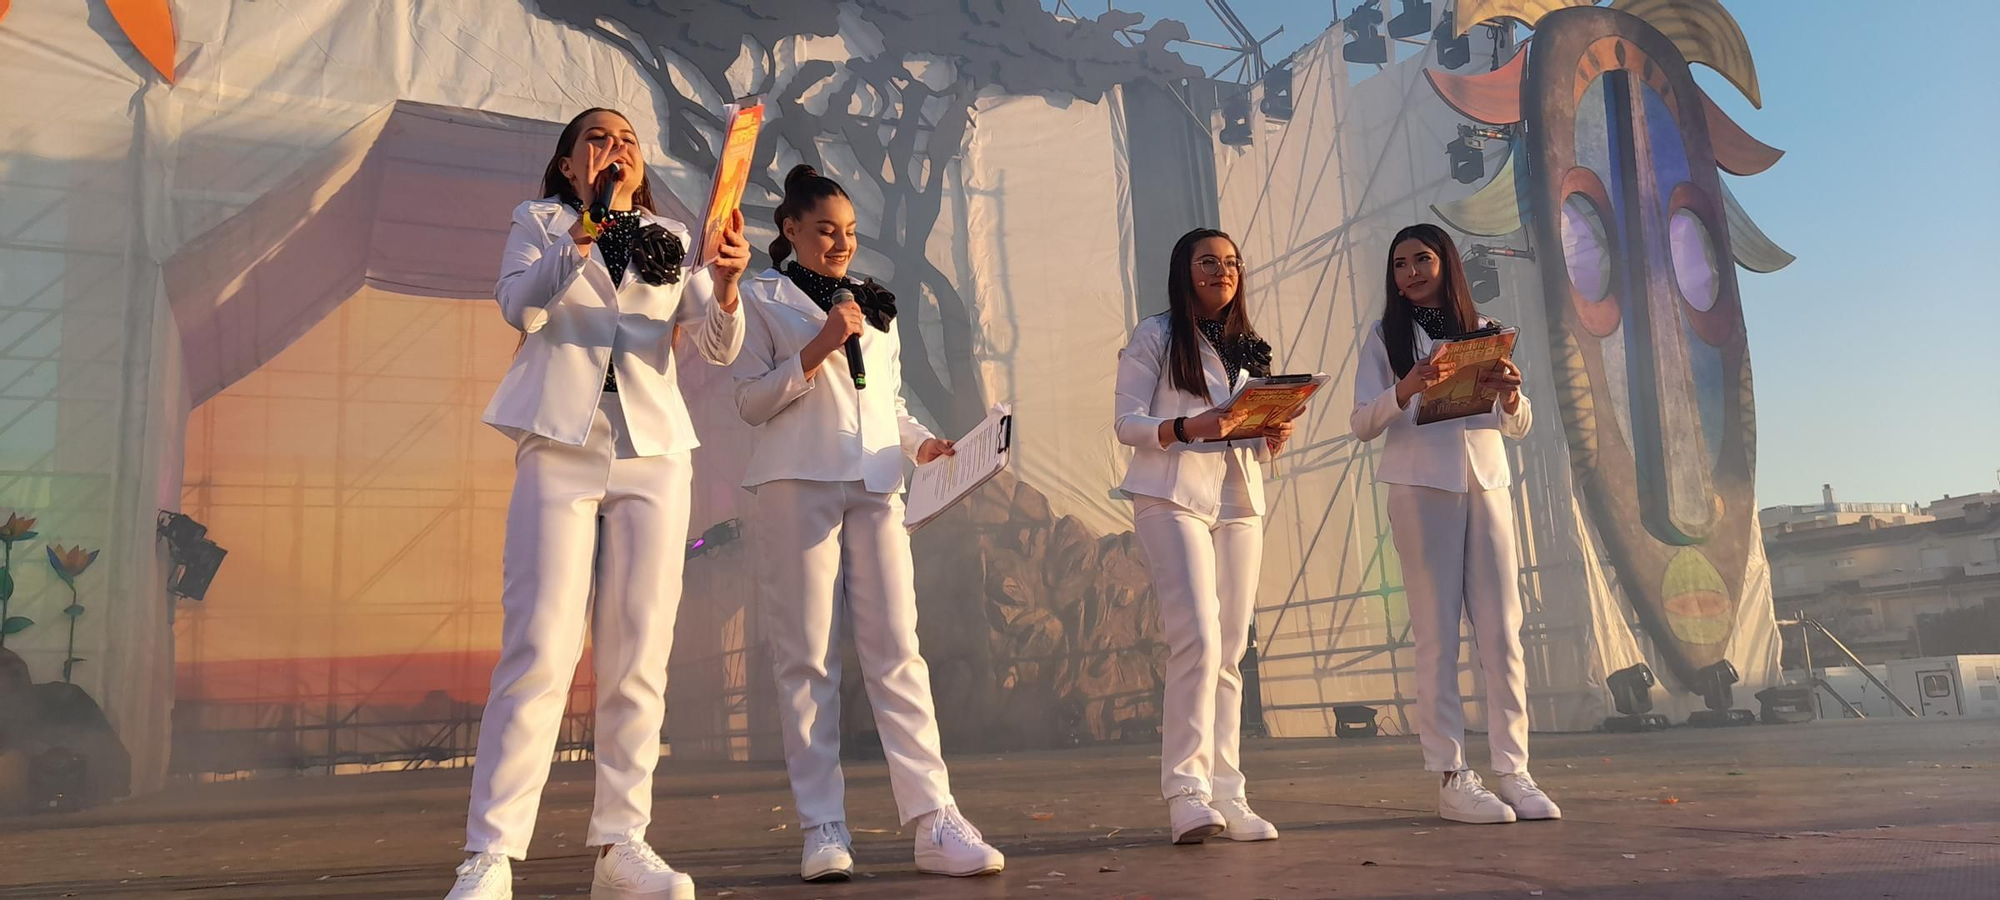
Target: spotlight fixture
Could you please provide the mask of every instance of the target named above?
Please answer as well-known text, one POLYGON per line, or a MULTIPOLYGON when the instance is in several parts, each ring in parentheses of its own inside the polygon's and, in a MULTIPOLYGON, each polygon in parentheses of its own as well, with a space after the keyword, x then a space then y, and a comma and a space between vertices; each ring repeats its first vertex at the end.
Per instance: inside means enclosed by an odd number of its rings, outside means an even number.
POLYGON ((1268 68, 1263 78, 1264 93, 1260 106, 1263 115, 1268 119, 1278 121, 1289 121, 1293 113, 1293 74, 1290 62, 1268 68))
POLYGON ((1452 178, 1461 183, 1472 184, 1484 178, 1486 173, 1484 154, 1487 140, 1510 141, 1513 136, 1512 131, 1506 128, 1479 127, 1462 124, 1457 129, 1458 136, 1446 145, 1452 178))
POLYGON ((1649 666, 1642 662, 1614 672, 1606 677, 1606 686, 1611 695, 1614 706, 1619 715, 1606 718, 1602 726, 1606 732, 1642 732, 1663 730, 1670 727, 1670 722, 1665 716, 1651 712, 1653 705, 1649 692, 1656 683, 1656 678, 1649 666))
POLYGON ((1792 724, 1809 722, 1818 717, 1812 702, 1813 685, 1807 684, 1776 685, 1755 694, 1760 705, 1760 720, 1766 724, 1792 724))
POLYGON ((741 536, 741 519, 729 519, 711 526, 701 535, 687 543, 686 558, 690 560, 706 554, 710 551, 730 543, 741 536))
POLYGON ((1733 709, 1733 685, 1740 681, 1740 676, 1729 661, 1724 659, 1696 671, 1691 687, 1694 692, 1702 696, 1707 709, 1694 711, 1689 718, 1689 724, 1702 727, 1721 727, 1754 724, 1757 718, 1748 709, 1733 709))
POLYGON ((1336 719, 1335 736, 1342 738, 1363 738, 1377 736, 1379 730, 1377 722, 1377 712, 1375 708, 1363 705, 1343 705, 1332 708, 1336 719))
POLYGON ((1252 141, 1250 121, 1251 111, 1250 101, 1247 90, 1241 90, 1224 99, 1222 104, 1223 124, 1219 137, 1222 144, 1232 146, 1249 146, 1252 141))
POLYGON ((1492 257, 1484 254, 1476 254, 1465 261, 1465 272, 1472 297, 1477 304, 1485 304, 1497 299, 1500 293, 1498 264, 1492 257))
POLYGON ((157 533, 167 542, 171 566, 167 586, 169 594, 195 601, 202 600, 228 551, 206 538, 206 526, 179 512, 160 510, 156 522, 157 533))
POLYGON ((1488 303, 1500 297, 1500 279, 1496 257, 1502 257, 1533 260, 1533 255, 1530 251, 1504 247, 1494 247, 1475 243, 1464 259, 1464 268, 1473 299, 1478 304, 1488 303))
POLYGON ((1380 65, 1386 65, 1389 57, 1387 42, 1378 27, 1382 21, 1382 14, 1377 7, 1377 0, 1369 0, 1356 8, 1341 20, 1349 39, 1342 51, 1343 58, 1350 63, 1380 65))
POLYGON ((1432 33, 1432 38, 1437 48, 1436 57, 1440 65, 1447 69, 1458 69, 1470 62, 1470 35, 1454 35, 1455 27, 1454 12, 1449 10, 1444 13, 1438 26, 1432 33))
POLYGON ((1432 5, 1428 0, 1401 0, 1402 12, 1392 18, 1388 24, 1389 37, 1398 39, 1414 37, 1431 30, 1432 5))

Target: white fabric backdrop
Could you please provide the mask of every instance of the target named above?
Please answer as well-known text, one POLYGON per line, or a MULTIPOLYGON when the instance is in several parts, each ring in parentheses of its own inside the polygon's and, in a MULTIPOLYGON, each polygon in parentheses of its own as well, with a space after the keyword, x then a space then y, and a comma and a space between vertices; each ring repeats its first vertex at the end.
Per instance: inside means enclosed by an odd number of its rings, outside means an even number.
MULTIPOLYGON (((623 50, 511 4, 478 0, 175 3, 182 63, 178 85, 160 83, 128 44, 92 24, 87 5, 17 4, 0 29, 0 84, 35 86, 0 99, 0 335, 0 507, 40 516, 44 539, 105 549, 104 560, 81 580, 78 681, 102 701, 133 752, 142 790, 165 774, 172 652, 152 513, 178 505, 186 412, 276 354, 328 308, 361 289, 477 299, 490 275, 472 245, 495 238, 499 216, 539 166, 546 129, 590 105, 619 107, 633 119, 668 190, 699 197, 708 175, 676 165, 660 150, 659 90, 623 50)), ((1409 61, 1351 86, 1334 31, 1296 59, 1296 113, 1288 125, 1257 121, 1251 147, 1216 147, 1221 219, 1251 257, 1254 313, 1288 369, 1324 369, 1337 379, 1300 434, 1300 451, 1277 467, 1260 617, 1271 728, 1278 734, 1326 734, 1332 703, 1406 704, 1411 698, 1394 557, 1371 478, 1372 452, 1344 433, 1348 372, 1361 330, 1377 316, 1383 241, 1438 200, 1467 190, 1445 178, 1441 148, 1456 123, 1409 61)), ((1136 296, 1122 102, 1115 92, 1100 102, 983 96, 926 255, 976 307, 975 350, 990 400, 1014 400, 1021 434, 1018 475, 1097 531, 1129 528, 1129 508, 1110 495, 1124 464, 1108 424, 1115 351, 1149 299, 1136 296)), ((1519 455, 1535 726, 1588 728, 1606 712, 1601 675, 1644 653, 1583 535, 1544 367, 1530 365, 1530 395, 1547 411, 1519 455)), ((47 567, 17 558, 18 611, 41 623, 11 640, 41 681, 59 676, 66 640, 47 567)), ((739 514, 729 463, 744 434, 713 398, 694 402, 705 442, 695 529, 739 514)), ((1750 687, 1774 680, 1777 643, 1767 604, 1746 602, 1732 657, 1750 687)), ((840 37, 789 42, 774 53, 779 70, 871 52, 868 29, 848 26, 840 37)), ((1525 359, 1547 353, 1526 275, 1513 271, 1496 315, 1523 328, 1525 359)), ((231 558, 215 591, 254 592, 253 560, 231 558)), ((751 643, 729 598, 712 596, 721 630, 751 643)), ((881 211, 859 179, 851 180, 863 220, 881 211)), ((859 267, 898 285, 885 261, 864 256, 859 267)))

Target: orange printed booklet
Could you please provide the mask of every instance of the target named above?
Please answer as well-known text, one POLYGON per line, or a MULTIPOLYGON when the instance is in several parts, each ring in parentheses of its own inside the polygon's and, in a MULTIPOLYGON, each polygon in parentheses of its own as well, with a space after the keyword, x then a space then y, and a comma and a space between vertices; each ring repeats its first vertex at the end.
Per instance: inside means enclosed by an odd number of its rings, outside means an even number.
POLYGON ((1219 440, 1240 440, 1255 437, 1266 426, 1292 420, 1302 413, 1310 398, 1331 379, 1326 374, 1299 374, 1251 378, 1222 406, 1227 410, 1247 410, 1249 414, 1235 430, 1219 440))
POLYGON ((725 106, 724 147, 719 155, 699 248, 700 265, 706 265, 718 258, 721 239, 732 212, 738 209, 750 178, 758 134, 764 118, 764 107, 759 99, 725 106))
POLYGON ((1512 327, 1492 331, 1478 332, 1443 343, 1434 359, 1445 374, 1445 380, 1422 393, 1415 420, 1420 425, 1490 412, 1494 409, 1497 392, 1479 387, 1478 378, 1498 365, 1500 360, 1511 358, 1518 333, 1512 327))

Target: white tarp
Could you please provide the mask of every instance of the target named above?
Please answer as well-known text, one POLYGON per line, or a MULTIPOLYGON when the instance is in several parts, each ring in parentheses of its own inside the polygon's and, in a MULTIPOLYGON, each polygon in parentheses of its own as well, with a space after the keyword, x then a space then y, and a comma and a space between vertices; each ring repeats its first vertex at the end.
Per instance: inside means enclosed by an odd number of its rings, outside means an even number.
MULTIPOLYGON (((478 0, 273 0, 257 3, 174 3, 181 64, 170 87, 82 4, 15 4, 0 30, 0 85, 0 132, 0 508, 40 516, 42 540, 105 550, 98 568, 79 580, 76 680, 101 701, 134 755, 137 789, 157 787, 166 773, 173 654, 154 510, 181 507, 236 528, 213 536, 236 546, 189 635, 203 661, 253 663, 281 637, 303 654, 468 653, 497 643, 498 523, 511 447, 470 420, 504 367, 512 336, 474 306, 492 277, 487 245, 546 157, 549 129, 587 106, 615 106, 632 118, 666 191, 698 200, 709 178, 666 157, 661 85, 623 47, 537 14, 529 3, 478 0), (211 406, 203 423, 252 422, 264 449, 238 445, 226 427, 189 441, 188 413, 211 406), (320 422, 287 405, 309 402, 343 420, 330 447, 314 443, 320 422), (305 337, 346 303, 357 309, 338 343, 305 337), (255 477, 183 492, 184 470, 255 477), (300 537, 330 514, 341 537, 330 550, 300 537), (344 615, 397 617, 362 633, 335 627, 344 615), (291 353, 307 370, 271 365, 291 353)), ((1252 146, 1216 148, 1221 220, 1251 258, 1254 313, 1287 367, 1337 376, 1276 478, 1260 613, 1270 725, 1279 734, 1327 734, 1336 703, 1406 704, 1413 698, 1394 558, 1371 479, 1374 453, 1345 434, 1352 356, 1379 303, 1385 239, 1460 187, 1443 178, 1442 145, 1456 124, 1409 61, 1351 87, 1332 32, 1295 61, 1296 112, 1288 125, 1258 121, 1252 146)), ((1129 528, 1129 507, 1110 497, 1125 456, 1108 431, 1115 352, 1139 314, 1161 300, 1137 295, 1128 151, 1121 93, 1096 101, 988 93, 980 98, 923 256, 972 305, 972 351, 988 401, 1017 404, 1020 478, 1098 533, 1129 528)), ((1588 549, 1556 416, 1545 413, 1517 456, 1535 726, 1587 728, 1605 713, 1602 674, 1645 653, 1588 549)), ((745 560, 694 562, 676 667, 714 663, 701 680, 675 676, 677 718, 704 684, 712 732, 676 732, 735 741, 758 726, 745 560)), ((745 515, 735 473, 746 438, 716 373, 692 363, 683 376, 702 435, 694 529, 745 515)), ((669 70, 717 103, 768 75, 779 89, 808 61, 844 62, 879 50, 879 36, 845 6, 839 35, 746 50, 727 87, 669 70)), ((57 678, 70 651, 60 586, 43 566, 18 558, 16 611, 38 625, 9 639, 41 682, 57 678)), ((1494 313, 1522 327, 1533 401, 1551 409, 1538 307, 1517 272, 1494 313)), ((1766 607, 1745 602, 1732 658, 1751 687, 1775 678, 1776 641, 1766 607)), ((880 220, 883 200, 851 150, 829 140, 819 150, 853 191, 863 222, 880 220)), ((862 254, 856 269, 882 278, 931 330, 937 301, 880 255, 862 254)), ((338 668, 313 690, 370 690, 369 675, 338 668)), ((923 78, 948 81, 948 64, 934 63, 923 78)), ((461 659, 453 679, 484 678, 461 659)), ((944 341, 925 335, 941 372, 944 341)))

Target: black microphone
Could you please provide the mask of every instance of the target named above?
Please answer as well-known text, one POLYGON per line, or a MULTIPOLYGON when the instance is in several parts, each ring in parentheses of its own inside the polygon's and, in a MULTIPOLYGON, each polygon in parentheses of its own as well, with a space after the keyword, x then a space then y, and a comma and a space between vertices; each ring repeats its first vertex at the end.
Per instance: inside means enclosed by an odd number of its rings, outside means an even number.
MULTIPOLYGON (((845 343, 845 354, 855 388, 859 390, 866 388, 866 377, 859 337, 859 334, 847 336, 845 343)), ((855 297, 849 289, 844 287, 839 289, 832 295, 831 302, 834 307, 845 302, 855 302, 855 297)))
POLYGON ((613 160, 602 170, 590 212, 594 222, 601 223, 608 219, 608 208, 609 196, 622 177, 622 164, 613 160))

